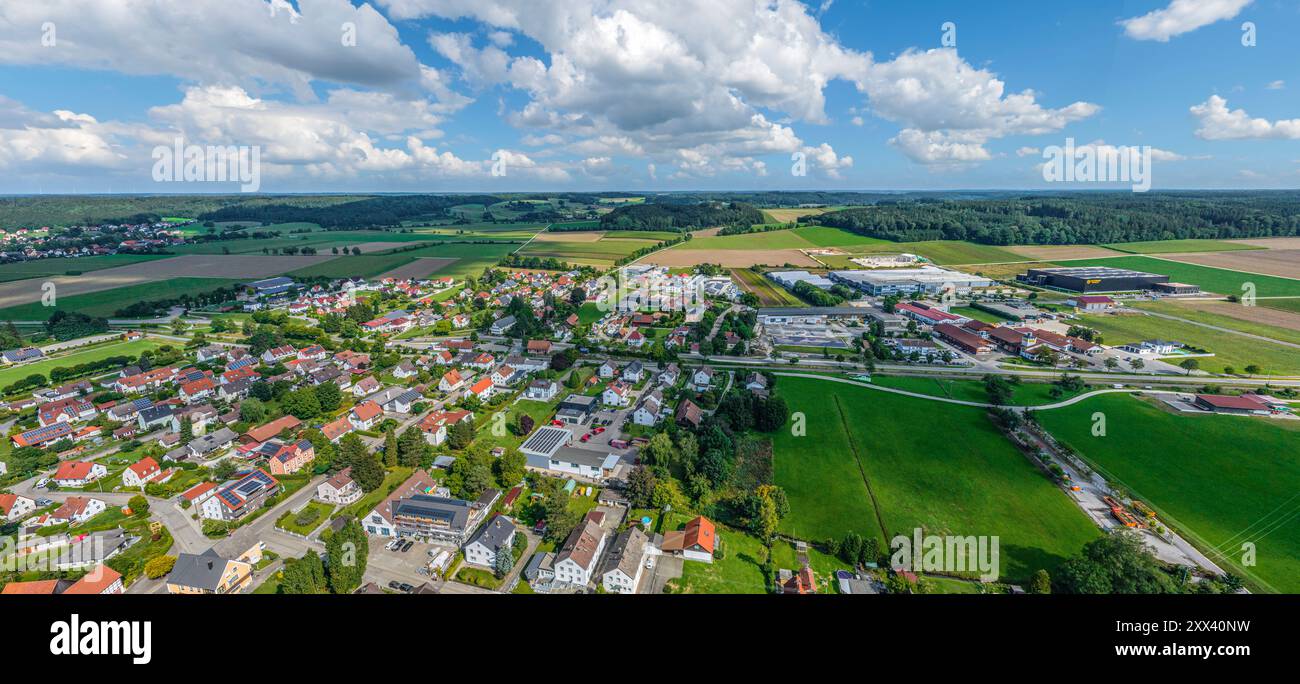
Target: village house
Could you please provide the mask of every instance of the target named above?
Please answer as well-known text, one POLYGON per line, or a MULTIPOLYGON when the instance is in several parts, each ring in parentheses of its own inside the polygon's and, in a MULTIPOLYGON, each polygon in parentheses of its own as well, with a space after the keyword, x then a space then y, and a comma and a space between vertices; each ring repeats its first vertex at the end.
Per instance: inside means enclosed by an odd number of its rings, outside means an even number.
POLYGON ((317 486, 316 499, 325 503, 337 505, 348 505, 360 499, 364 493, 359 486, 351 477, 351 467, 341 470, 317 486))
POLYGON ((553 565, 556 582, 584 587, 591 581, 595 572, 597 563, 606 545, 606 533, 594 516, 594 511, 587 515, 568 537, 558 551, 553 565))
POLYGON ((70 460, 61 462, 52 480, 60 487, 75 488, 83 487, 94 481, 107 476, 107 470, 105 466, 99 463, 70 460))
POLYGON ((516 526, 505 516, 497 515, 480 528, 463 549, 466 563, 492 568, 496 567, 498 553, 513 553, 513 545, 516 535, 516 526))

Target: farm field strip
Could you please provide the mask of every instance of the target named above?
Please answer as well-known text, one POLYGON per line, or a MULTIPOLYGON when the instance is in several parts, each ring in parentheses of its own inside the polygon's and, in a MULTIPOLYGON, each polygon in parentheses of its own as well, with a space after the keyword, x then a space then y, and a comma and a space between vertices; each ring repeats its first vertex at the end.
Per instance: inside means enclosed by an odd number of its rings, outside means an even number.
POLYGON ((761 275, 747 269, 731 269, 730 274, 745 291, 755 294, 759 298, 760 306, 805 306, 804 302, 783 288, 761 275))
POLYGON ((1237 416, 1175 414, 1145 400, 1111 395, 1094 397, 1073 406, 1039 414, 1039 422, 1060 441, 1072 447, 1116 485, 1122 486, 1176 527, 1217 562, 1273 591, 1300 592, 1300 527, 1293 518, 1300 510, 1295 497, 1300 488, 1300 452, 1294 448, 1300 433, 1295 421, 1237 416), (1257 566, 1240 566, 1243 542, 1257 542, 1257 566), (1091 431, 1096 411, 1107 416, 1106 437, 1094 437, 1091 431))
MULTIPOLYGON (((208 278, 213 279, 262 278, 330 260, 331 256, 251 256, 191 255, 143 262, 99 270, 79 276, 56 276, 48 279, 54 283, 59 300, 92 293, 176 278, 208 278)), ((0 284, 0 309, 9 309, 40 301, 44 291, 30 282, 15 281, 0 284)), ((156 293, 154 299, 166 295, 164 290, 156 293)))
POLYGON ((889 531, 900 535, 920 526, 927 534, 998 535, 1001 541, 1001 578, 1016 582, 1043 568, 1050 570, 1101 534, 1088 518, 995 428, 982 409, 884 393, 867 388, 809 378, 781 377, 778 384, 792 411, 804 413, 808 437, 797 437, 782 429, 774 437, 776 482, 786 490, 792 511, 782 522, 783 533, 806 539, 840 538, 850 530, 883 540, 882 523, 876 519, 862 475, 851 457, 850 436, 861 452, 862 466, 889 531), (841 421, 827 395, 836 396, 847 417, 841 421), (950 436, 960 429, 962 444, 954 444, 950 436))
POLYGON ((1296 279, 1300 279, 1300 249, 1272 249, 1270 250, 1255 250, 1233 253, 1206 253, 1171 255, 1164 257, 1176 261, 1248 273, 1296 279))
POLYGON ((1145 315, 1112 315, 1080 314, 1082 323, 1101 332, 1106 345, 1113 346, 1150 339, 1165 339, 1177 341, 1211 352, 1214 356, 1197 358, 1201 369, 1220 374, 1226 365, 1240 370, 1251 364, 1262 366, 1264 375, 1300 375, 1300 353, 1295 349, 1216 330, 1193 324, 1145 315))
POLYGON ((1173 240, 1141 241, 1137 242, 1107 244, 1106 247, 1117 251, 1138 254, 1173 254, 1182 253, 1238 251, 1264 248, 1239 242, 1234 242, 1212 239, 1177 239, 1173 240))

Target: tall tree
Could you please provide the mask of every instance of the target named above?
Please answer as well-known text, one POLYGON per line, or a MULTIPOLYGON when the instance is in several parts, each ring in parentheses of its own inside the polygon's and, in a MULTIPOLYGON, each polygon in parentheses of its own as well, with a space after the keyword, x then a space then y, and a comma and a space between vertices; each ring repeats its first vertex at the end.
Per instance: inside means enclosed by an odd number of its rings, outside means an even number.
POLYGON ((351 518, 342 528, 329 537, 326 543, 328 562, 328 579, 331 590, 337 594, 351 593, 360 586, 366 567, 368 556, 368 539, 357 518, 351 518))

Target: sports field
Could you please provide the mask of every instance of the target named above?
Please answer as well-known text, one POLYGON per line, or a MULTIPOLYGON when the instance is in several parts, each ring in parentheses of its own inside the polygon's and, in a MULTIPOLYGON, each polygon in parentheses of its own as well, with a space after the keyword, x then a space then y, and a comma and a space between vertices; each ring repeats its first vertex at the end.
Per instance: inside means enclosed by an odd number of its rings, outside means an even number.
POLYGON ((136 356, 145 351, 150 351, 169 343, 148 338, 133 341, 99 345, 89 349, 14 367, 0 368, 0 388, 33 374, 47 375, 54 368, 73 366, 115 356, 136 356))
POLYGON ((792 510, 782 523, 782 532, 804 539, 840 538, 850 530, 882 540, 922 526, 927 534, 996 535, 1000 538, 1001 576, 1010 581, 1023 580, 1040 568, 1052 569, 1100 533, 1084 514, 999 433, 981 409, 945 404, 822 380, 780 376, 777 386, 793 411, 806 415, 806 437, 797 437, 782 429, 775 437, 775 481, 787 491, 792 510), (872 494, 879 507, 879 518, 872 503, 872 494))
POLYGON ((1058 266, 1110 266, 1166 275, 1173 281, 1194 284, 1209 292, 1242 295, 1244 283, 1254 283, 1256 296, 1300 296, 1300 281, 1272 276, 1248 274, 1235 271, 1144 256, 1129 256, 1116 258, 1061 261, 1058 266))
POLYGON ((1262 588, 1291 593, 1300 592, 1300 450, 1300 423, 1255 417, 1173 414, 1143 400, 1124 395, 1099 395, 1069 407, 1039 413, 1039 422, 1060 440, 1074 448, 1106 475, 1153 508, 1218 563, 1229 564, 1235 573, 1258 582, 1262 588), (1241 567, 1242 543, 1254 543, 1257 553, 1257 566, 1241 567), (1106 415, 1106 436, 1093 438, 1091 431, 1095 411, 1106 415))

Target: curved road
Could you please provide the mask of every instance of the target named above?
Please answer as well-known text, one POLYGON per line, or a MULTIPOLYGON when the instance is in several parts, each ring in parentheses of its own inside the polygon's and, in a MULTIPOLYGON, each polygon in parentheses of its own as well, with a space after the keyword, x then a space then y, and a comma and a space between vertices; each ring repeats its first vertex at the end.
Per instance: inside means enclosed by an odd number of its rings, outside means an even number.
POLYGON ((1040 405, 1007 405, 1001 406, 990 403, 977 402, 955 399, 882 386, 874 384, 829 376, 786 372, 775 372, 773 375, 824 380, 873 389, 879 391, 946 403, 982 408, 1004 408, 1022 412, 1026 410, 1043 410, 1059 408, 1071 405, 1093 396, 1110 393, 1135 393, 1143 390, 1127 389, 1100 389, 1085 393, 1056 403, 1040 405))

